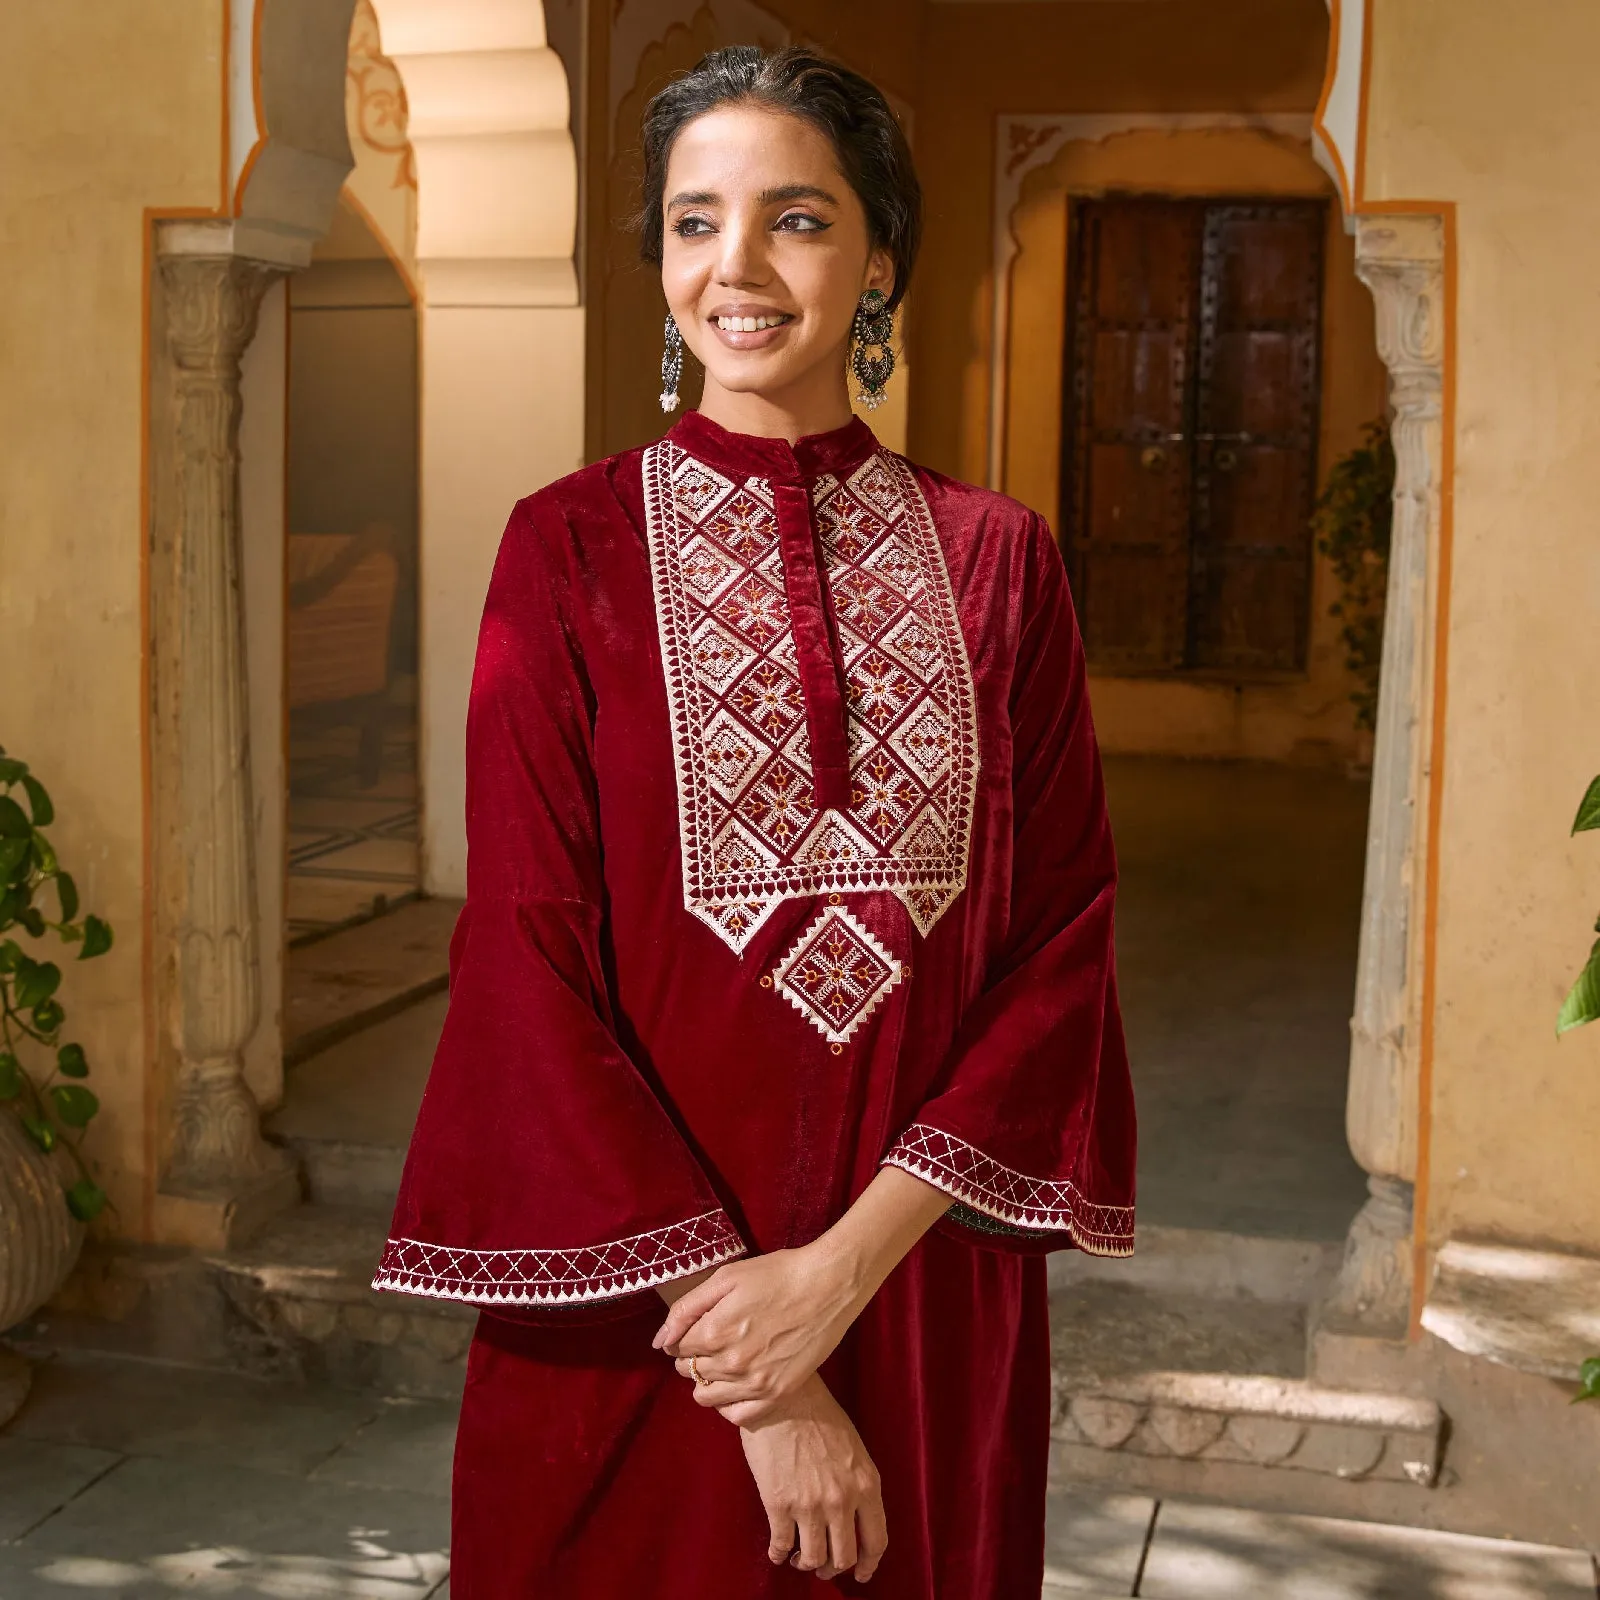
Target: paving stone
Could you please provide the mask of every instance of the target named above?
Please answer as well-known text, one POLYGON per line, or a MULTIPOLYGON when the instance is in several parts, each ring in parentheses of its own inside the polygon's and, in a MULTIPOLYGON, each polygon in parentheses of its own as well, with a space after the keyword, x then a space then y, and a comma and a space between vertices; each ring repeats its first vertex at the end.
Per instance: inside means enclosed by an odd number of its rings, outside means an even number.
POLYGON ((1146 1600, 1358 1600, 1595 1600, 1594 1566, 1588 1553, 1402 1527, 1267 1513, 1166 1501, 1161 1506, 1140 1590, 1146 1600))
POLYGON ((9 1434, 0 1438, 0 1544, 16 1539, 66 1503, 121 1459, 117 1454, 103 1450, 22 1439, 9 1434))
POLYGON ((459 1407, 442 1402, 396 1399, 385 1402, 383 1410, 312 1473, 312 1479, 449 1497, 459 1407))
POLYGON ((89 1447, 118 1453, 180 1458, 200 1463, 246 1465, 270 1471, 305 1474, 325 1460, 383 1408, 381 1397, 342 1390, 265 1382, 238 1375, 73 1355, 60 1357, 36 1366, 32 1394, 6 1436, 89 1447))
POLYGON ((132 1458, 118 1466, 20 1543, 0 1547, 0 1593, 8 1600, 64 1600, 93 1592, 123 1600, 166 1600, 176 1592, 222 1595, 242 1600, 428 1600, 447 1572, 448 1504, 436 1497, 297 1480, 281 1474, 185 1461, 132 1458))
POLYGON ((1143 1496, 1098 1493, 1074 1486, 1051 1486, 1047 1503, 1046 1530, 1046 1595, 1131 1594, 1154 1508, 1154 1500, 1143 1496))

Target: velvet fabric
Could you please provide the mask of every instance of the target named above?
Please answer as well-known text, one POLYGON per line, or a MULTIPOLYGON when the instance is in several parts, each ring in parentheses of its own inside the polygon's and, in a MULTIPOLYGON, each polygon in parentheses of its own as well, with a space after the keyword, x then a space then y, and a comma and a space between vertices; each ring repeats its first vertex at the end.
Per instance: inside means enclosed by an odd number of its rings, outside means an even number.
POLYGON ((452 943, 450 1009, 414 1135, 378 1286, 479 1304, 457 1450, 452 1590, 458 1599, 756 1600, 816 1593, 814 1577, 768 1564, 766 1521, 734 1428, 702 1407, 650 1339, 665 1312, 654 1285, 740 1255, 804 1244, 826 1230, 885 1162, 913 1171, 957 1202, 887 1280, 822 1371, 881 1469, 891 1543, 869 1592, 887 1600, 1037 1600, 1042 1576, 1050 1364, 1043 1252, 1072 1245, 1110 1255, 1131 1250, 1135 1126, 1111 950, 1115 865, 1077 631, 1058 549, 1042 520, 1013 501, 908 465, 858 423, 795 443, 733 435, 691 411, 655 446, 595 463, 514 508, 486 600, 467 726, 468 898, 452 943))

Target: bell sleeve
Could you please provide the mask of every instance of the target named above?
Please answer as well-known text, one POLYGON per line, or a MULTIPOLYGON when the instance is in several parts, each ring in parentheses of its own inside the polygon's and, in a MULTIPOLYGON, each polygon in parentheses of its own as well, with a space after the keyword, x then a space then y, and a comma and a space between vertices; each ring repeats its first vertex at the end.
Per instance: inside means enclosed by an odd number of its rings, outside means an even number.
POLYGON ((567 1305, 624 1296, 739 1256, 745 1248, 695 1156, 646 1076, 618 1044, 601 958, 603 886, 592 732, 594 703, 578 643, 568 530, 543 494, 517 505, 504 536, 486 599, 468 708, 466 762, 467 900, 450 945, 450 1004, 404 1167, 392 1229, 373 1287, 500 1308, 567 1305))
POLYGON ((939 1228, 1026 1253, 1076 1246, 1094 1254, 1127 1255, 1133 1248, 1135 1115, 1113 963, 1113 915, 1116 863, 1087 691, 1084 655, 1059 550, 1044 521, 1030 515, 1013 564, 1013 589, 1021 595, 1021 625, 1010 699, 1014 844, 1007 932, 924 1103, 883 1158, 955 1197, 939 1228))

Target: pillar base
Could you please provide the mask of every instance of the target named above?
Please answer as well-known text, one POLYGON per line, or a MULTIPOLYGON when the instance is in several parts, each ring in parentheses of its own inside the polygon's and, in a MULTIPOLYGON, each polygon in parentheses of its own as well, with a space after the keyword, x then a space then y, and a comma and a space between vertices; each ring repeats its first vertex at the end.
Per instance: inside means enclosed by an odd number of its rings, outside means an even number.
POLYGON ((296 1167, 287 1161, 220 1189, 163 1188, 156 1194, 154 1213, 155 1242, 206 1251, 223 1251, 248 1242, 260 1234, 273 1220, 302 1202, 301 1179, 296 1167))
POLYGON ((1369 1197, 1350 1226, 1341 1269, 1327 1296, 1316 1311, 1313 1340, 1325 1333, 1404 1344, 1409 1334, 1412 1282, 1412 1185, 1398 1178, 1374 1175, 1368 1178, 1369 1197))

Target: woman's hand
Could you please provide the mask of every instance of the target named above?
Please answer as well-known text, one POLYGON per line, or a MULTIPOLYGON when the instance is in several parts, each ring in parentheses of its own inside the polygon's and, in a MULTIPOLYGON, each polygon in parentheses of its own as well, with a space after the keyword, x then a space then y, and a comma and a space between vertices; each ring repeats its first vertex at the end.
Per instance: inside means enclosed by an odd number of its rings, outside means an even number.
POLYGON ((847 1253, 828 1249, 820 1239, 811 1245, 728 1263, 676 1300, 652 1343, 675 1357, 678 1372, 696 1379, 695 1398, 699 1404, 719 1409, 730 1422, 743 1426, 761 1421, 778 1404, 794 1396, 830 1354, 864 1303, 859 1265, 847 1253))
POLYGON ((740 1428, 741 1443, 768 1517, 771 1534, 768 1556, 775 1565, 783 1562, 830 1580, 850 1570, 862 1583, 872 1576, 885 1552, 887 1533, 879 1476, 852 1422, 815 1373, 789 1399, 763 1422, 740 1428))
POLYGON ((841 1219, 810 1245, 726 1263, 677 1297, 652 1344, 675 1357, 678 1372, 696 1381, 695 1399, 741 1427, 763 1419, 816 1372, 890 1271, 951 1202, 949 1196, 900 1169, 884 1167, 841 1219))

